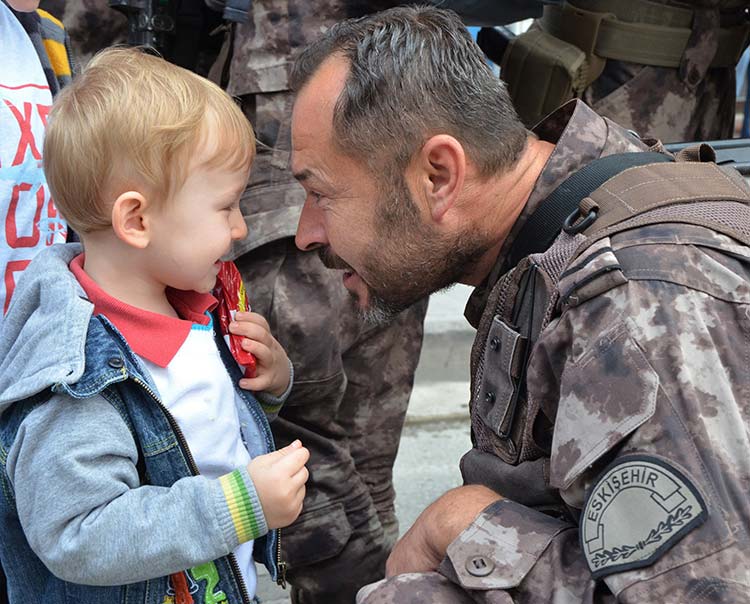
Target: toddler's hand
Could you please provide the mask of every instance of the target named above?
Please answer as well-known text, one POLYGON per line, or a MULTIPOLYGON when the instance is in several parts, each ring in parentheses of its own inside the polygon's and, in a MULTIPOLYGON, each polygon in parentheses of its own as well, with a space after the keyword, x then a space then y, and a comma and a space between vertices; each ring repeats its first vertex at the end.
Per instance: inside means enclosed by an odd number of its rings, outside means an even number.
POLYGON ((292 443, 277 451, 254 458, 248 465, 248 471, 257 491, 269 529, 285 527, 292 523, 298 516, 301 511, 305 492, 305 483, 308 477, 308 472, 304 465, 309 458, 309 452, 298 439, 292 443))
POLYGON ((234 320, 229 325, 230 333, 244 337, 241 343, 243 349, 253 354, 256 358, 256 378, 242 378, 238 384, 245 389, 257 391, 265 391, 277 397, 285 392, 289 384, 290 377, 289 360, 284 350, 278 342, 271 334, 267 321, 259 314, 251 312, 237 312, 234 320))

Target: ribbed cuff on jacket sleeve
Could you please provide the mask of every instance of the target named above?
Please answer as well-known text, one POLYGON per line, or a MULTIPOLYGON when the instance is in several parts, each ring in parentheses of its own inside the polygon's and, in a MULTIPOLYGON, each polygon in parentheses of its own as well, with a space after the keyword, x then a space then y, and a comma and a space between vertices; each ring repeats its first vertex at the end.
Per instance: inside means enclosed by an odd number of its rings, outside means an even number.
POLYGON ((220 515, 221 528, 225 535, 236 536, 237 543, 243 543, 258 538, 268 532, 268 527, 257 492, 246 468, 241 468, 218 478, 224 500, 225 505, 220 515))
POLYGON ((256 392, 256 397, 267 416, 271 419, 275 417, 278 413, 290 394, 294 383, 294 367, 290 360, 289 365, 289 370, 290 380, 287 389, 278 397, 276 397, 267 392, 256 392))

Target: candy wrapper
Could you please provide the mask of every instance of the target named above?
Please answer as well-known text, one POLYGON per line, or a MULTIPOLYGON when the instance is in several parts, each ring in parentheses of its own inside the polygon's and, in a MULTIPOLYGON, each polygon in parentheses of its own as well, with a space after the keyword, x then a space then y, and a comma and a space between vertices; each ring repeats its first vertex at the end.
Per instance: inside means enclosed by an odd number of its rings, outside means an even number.
POLYGON ((218 314, 221 332, 234 358, 243 369, 245 378, 254 378, 256 374, 256 358, 241 347, 242 336, 230 334, 229 329, 229 323, 234 319, 236 312, 246 312, 248 308, 246 292, 240 273, 232 261, 225 261, 221 264, 213 294, 219 302, 218 309, 218 314))

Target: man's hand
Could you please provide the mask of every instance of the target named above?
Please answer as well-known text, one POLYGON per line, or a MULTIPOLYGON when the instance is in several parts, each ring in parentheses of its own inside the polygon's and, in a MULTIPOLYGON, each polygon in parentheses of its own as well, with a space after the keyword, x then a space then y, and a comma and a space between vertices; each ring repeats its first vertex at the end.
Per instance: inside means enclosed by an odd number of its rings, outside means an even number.
POLYGON ((405 535, 397 542, 386 563, 386 576, 412 572, 424 572, 436 570, 446 554, 447 548, 454 539, 474 521, 485 507, 502 497, 484 486, 476 485, 467 485, 449 491, 425 509, 405 535))
POLYGON ((274 452, 256 457, 248 465, 248 471, 257 491, 269 529, 285 527, 292 523, 301 512, 305 491, 305 483, 308 477, 308 471, 304 465, 309 458, 309 452, 297 439, 289 445, 274 452))
POLYGON ((268 323, 261 315, 251 312, 237 312, 233 320, 229 325, 230 334, 244 336, 241 345, 244 350, 253 354, 256 359, 256 378, 244 378, 239 381, 240 387, 249 390, 267 392, 277 397, 284 393, 289 385, 290 377, 289 360, 283 348, 271 334, 268 323))

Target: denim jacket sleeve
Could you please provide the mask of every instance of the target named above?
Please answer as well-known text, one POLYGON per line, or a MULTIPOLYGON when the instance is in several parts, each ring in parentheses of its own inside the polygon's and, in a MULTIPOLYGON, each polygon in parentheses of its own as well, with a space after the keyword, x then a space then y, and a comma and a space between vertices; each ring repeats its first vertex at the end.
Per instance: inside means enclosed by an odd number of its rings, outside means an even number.
POLYGON ((8 455, 7 470, 12 484, 19 518, 30 545, 42 562, 58 577, 71 582, 92 585, 119 585, 163 576, 229 554, 241 543, 265 534, 268 530, 254 486, 245 467, 214 480, 199 476, 184 477, 168 487, 141 485, 137 468, 138 450, 129 428, 112 405, 99 395, 78 401, 59 394, 31 412, 23 421, 8 455))

